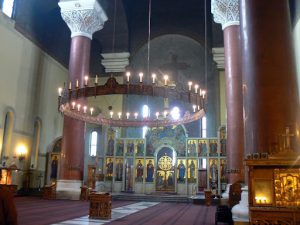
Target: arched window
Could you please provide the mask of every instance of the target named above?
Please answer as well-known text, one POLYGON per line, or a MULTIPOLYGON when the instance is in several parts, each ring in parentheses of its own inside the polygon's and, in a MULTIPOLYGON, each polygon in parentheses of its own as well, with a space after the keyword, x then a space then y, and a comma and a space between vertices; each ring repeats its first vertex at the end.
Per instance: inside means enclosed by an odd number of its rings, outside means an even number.
POLYGON ((143 118, 146 118, 150 116, 150 110, 148 105, 144 105, 142 110, 142 114, 143 118))
MULTIPOLYGON (((142 114, 143 118, 146 118, 150 116, 150 110, 148 105, 144 105, 142 109, 142 114)), ((146 133, 148 129, 148 128, 149 127, 145 126, 144 125, 142 133, 142 137, 145 138, 146 133)))
POLYGON ((96 156, 97 152, 97 147, 98 137, 98 133, 97 131, 93 131, 91 134, 90 145, 90 156, 96 156))
POLYGON ((201 123, 201 136, 202 138, 206 138, 207 136, 207 120, 205 116, 203 118, 202 116, 201 123))
POLYGON ((2 148, 1 155, 2 161, 3 159, 3 157, 8 157, 13 154, 11 153, 10 152, 11 148, 12 138, 14 123, 14 112, 10 110, 6 113, 5 118, 3 134, 2 148))
POLYGON ((7 15, 8 17, 12 18, 14 15, 14 11, 15 1, 13 0, 2 0, 2 4, 1 6, 3 13, 7 15))

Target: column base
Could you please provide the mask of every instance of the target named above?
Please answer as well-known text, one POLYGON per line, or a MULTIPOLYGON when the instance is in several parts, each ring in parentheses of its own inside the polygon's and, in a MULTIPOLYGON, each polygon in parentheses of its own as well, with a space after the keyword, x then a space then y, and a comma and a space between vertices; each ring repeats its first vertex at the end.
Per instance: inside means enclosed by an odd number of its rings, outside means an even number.
POLYGON ((247 222, 234 221, 234 225, 248 225, 251 223, 247 222))
POLYGON ((246 186, 242 188, 241 199, 241 201, 236 205, 232 208, 232 217, 235 225, 238 225, 249 224, 249 213, 248 194, 248 186, 246 186))
POLYGON ((59 199, 60 199, 79 200, 80 198, 81 189, 80 188, 82 185, 82 181, 78 180, 58 180, 56 186, 56 198, 59 199))

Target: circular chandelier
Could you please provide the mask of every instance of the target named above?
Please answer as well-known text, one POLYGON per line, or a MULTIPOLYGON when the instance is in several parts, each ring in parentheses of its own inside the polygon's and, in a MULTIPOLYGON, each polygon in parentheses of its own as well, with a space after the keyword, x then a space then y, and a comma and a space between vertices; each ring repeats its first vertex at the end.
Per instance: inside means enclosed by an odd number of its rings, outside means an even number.
MULTIPOLYGON (((145 78, 143 73, 139 73, 135 83, 134 84, 131 72, 126 72, 124 79, 125 84, 119 84, 113 75, 108 79, 104 85, 99 85, 98 80, 98 76, 95 77, 93 85, 89 85, 89 77, 85 75, 83 88, 79 86, 79 82, 77 79, 74 90, 70 81, 68 88, 59 88, 58 93, 58 108, 61 113, 69 117, 89 123, 119 127, 140 127, 145 126, 152 127, 156 127, 176 125, 188 123, 198 120, 205 116, 206 102, 206 91, 200 89, 200 86, 190 81, 185 88, 181 87, 177 87, 174 83, 170 81, 168 75, 163 75, 162 79, 158 79, 155 73, 150 75, 150 59, 151 15, 151 0, 149 0, 148 27, 147 58, 147 72, 148 76, 145 78), (178 100, 185 103, 189 103, 191 112, 187 111, 182 117, 172 118, 171 113, 167 108, 160 111, 156 111, 153 115, 141 116, 137 111, 133 112, 128 111, 124 112, 113 112, 111 105, 109 108, 109 115, 106 116, 100 113, 97 114, 94 107, 89 107, 85 104, 87 97, 111 95, 116 95, 116 94, 128 96, 131 95, 136 95, 156 97, 161 97, 165 99, 171 99, 178 100)), ((114 53, 115 29, 113 30, 112 47, 114 53)), ((115 28, 116 14, 116 6, 117 2, 115 0, 114 23, 115 28)), ((207 74, 206 66, 205 62, 205 74, 207 74)))
POLYGON ((143 126, 154 127, 175 125, 189 123, 200 119, 205 115, 206 95, 206 91, 200 89, 198 84, 194 85, 189 81, 187 90, 179 90, 173 85, 168 85, 168 76, 164 75, 164 85, 158 85, 156 77, 153 73, 152 78, 152 84, 147 84, 143 83, 143 75, 139 74, 139 83, 135 84, 130 82, 130 73, 126 72, 126 84, 119 84, 114 77, 110 77, 104 85, 99 85, 97 75, 93 86, 88 86, 88 76, 85 77, 84 87, 79 87, 79 83, 77 79, 75 89, 72 89, 72 85, 70 81, 68 89, 64 88, 58 88, 58 108, 60 112, 69 117, 89 123, 120 127, 139 127, 143 126), (108 119, 102 113, 96 114, 94 107, 89 107, 85 104, 82 104, 82 99, 99 96, 110 95, 115 95, 113 94, 128 95, 138 95, 158 97, 162 97, 166 99, 172 99, 182 101, 191 105, 192 112, 186 111, 182 117, 175 119, 170 116, 170 111, 166 110, 166 109, 161 112, 156 111, 154 115, 149 115, 146 117, 139 116, 138 112, 114 112, 111 108, 108 119))

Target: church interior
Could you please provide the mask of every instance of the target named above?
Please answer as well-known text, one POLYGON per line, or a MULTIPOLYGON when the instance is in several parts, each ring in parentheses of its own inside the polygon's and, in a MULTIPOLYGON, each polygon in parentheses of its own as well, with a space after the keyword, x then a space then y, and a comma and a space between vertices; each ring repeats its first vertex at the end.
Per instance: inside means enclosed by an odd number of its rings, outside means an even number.
POLYGON ((299 111, 300 59, 300 2, 296 0, 269 1, 265 0, 190 0, 183 1, 135 0, 0 0, 0 91, 0 187, 11 191, 17 210, 19 224, 166 224, 215 224, 219 222, 238 225, 245 224, 300 224, 300 115, 299 111), (40 209, 48 207, 63 211, 66 207, 74 213, 59 215, 43 214, 44 223, 34 217, 40 209))

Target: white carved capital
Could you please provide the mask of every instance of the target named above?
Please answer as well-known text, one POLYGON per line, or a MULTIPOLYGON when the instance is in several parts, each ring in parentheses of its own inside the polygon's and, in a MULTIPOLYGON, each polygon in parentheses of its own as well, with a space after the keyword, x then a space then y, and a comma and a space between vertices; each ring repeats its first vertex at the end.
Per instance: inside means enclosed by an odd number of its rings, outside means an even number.
POLYGON ((226 27, 234 25, 239 25, 239 0, 212 0, 211 3, 211 11, 214 17, 214 22, 222 24, 223 31, 226 27))
POLYGON ((129 65, 129 59, 130 53, 126 52, 122 52, 118 53, 103 53, 100 55, 104 58, 101 61, 102 64, 105 68, 105 72, 109 73, 110 72, 125 72, 125 68, 129 65))
POLYGON ((91 39, 94 32, 102 29, 104 24, 107 19, 106 13, 105 12, 100 5, 97 0, 76 0, 62 1, 62 0, 58 3, 61 9, 61 13, 62 17, 67 24, 71 31, 71 37, 78 36, 83 36, 87 37, 91 39))

